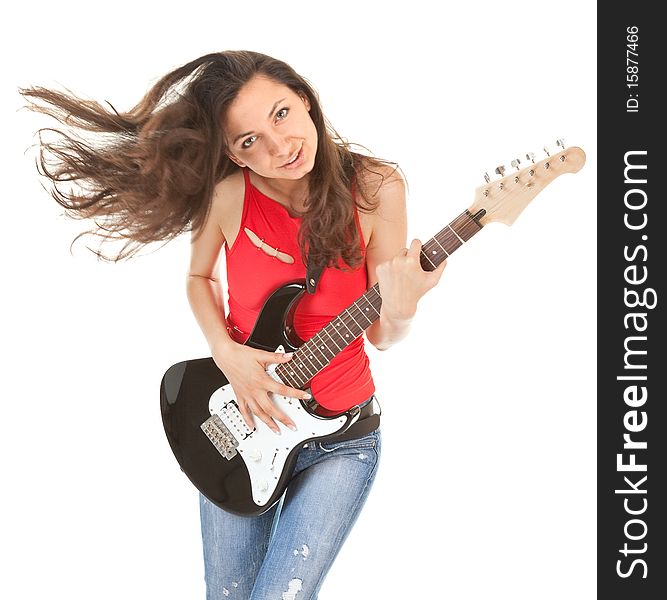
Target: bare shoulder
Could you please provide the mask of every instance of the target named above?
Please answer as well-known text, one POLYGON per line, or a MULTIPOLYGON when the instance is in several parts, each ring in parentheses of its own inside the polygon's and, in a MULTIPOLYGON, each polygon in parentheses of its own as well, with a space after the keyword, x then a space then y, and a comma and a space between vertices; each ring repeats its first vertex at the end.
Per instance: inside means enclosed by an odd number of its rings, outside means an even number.
POLYGON ((223 234, 229 246, 233 244, 239 229, 242 214, 245 185, 243 174, 241 170, 237 170, 216 184, 213 195, 210 216, 219 227, 223 234))
POLYGON ((223 217, 231 212, 234 212, 235 207, 242 205, 245 187, 244 179, 242 171, 238 170, 229 175, 217 183, 214 189, 211 209, 215 211, 217 215, 223 217))
POLYGON ((406 195, 406 185, 404 177, 397 164, 365 159, 359 174, 359 186, 363 196, 372 207, 369 212, 378 216, 388 217, 404 211, 406 195))
POLYGON ((364 159, 363 166, 359 171, 358 182, 360 191, 367 204, 359 210, 360 222, 367 248, 367 264, 372 274, 375 265, 391 257, 404 245, 407 228, 406 193, 406 184, 400 169, 396 164, 373 160, 364 159))
POLYGON ((407 215, 406 210, 406 184, 402 172, 396 163, 391 163, 370 159, 364 159, 358 177, 359 186, 362 196, 366 201, 369 208, 360 210, 360 219, 367 245, 377 243, 378 236, 384 233, 388 225, 401 231, 406 228, 407 215))
POLYGON ((189 274, 213 279, 217 277, 217 267, 221 249, 225 243, 230 247, 238 233, 242 213, 244 184, 242 173, 233 173, 217 184, 214 190, 210 208, 207 217, 198 229, 192 231, 191 244, 191 254, 189 274))
POLYGON ((359 183, 370 196, 392 186, 402 186, 404 183, 404 179, 398 164, 369 157, 362 157, 361 162, 361 166, 358 171, 358 175, 359 183))

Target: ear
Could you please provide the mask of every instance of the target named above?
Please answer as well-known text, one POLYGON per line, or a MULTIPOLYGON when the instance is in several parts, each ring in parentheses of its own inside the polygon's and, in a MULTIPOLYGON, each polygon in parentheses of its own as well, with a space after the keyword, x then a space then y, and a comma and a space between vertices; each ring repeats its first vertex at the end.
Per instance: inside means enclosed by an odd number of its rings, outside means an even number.
POLYGON ((239 167, 244 168, 246 165, 236 157, 233 155, 228 153, 227 155, 230 160, 239 166, 239 167))

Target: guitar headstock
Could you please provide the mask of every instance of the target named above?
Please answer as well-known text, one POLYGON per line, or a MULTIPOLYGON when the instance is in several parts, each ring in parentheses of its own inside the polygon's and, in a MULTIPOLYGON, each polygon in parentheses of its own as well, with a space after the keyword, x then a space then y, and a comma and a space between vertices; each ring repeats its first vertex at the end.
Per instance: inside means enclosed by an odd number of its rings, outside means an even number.
POLYGON ((574 146, 565 148, 563 140, 559 139, 557 143, 561 151, 549 155, 545 147, 546 158, 536 163, 532 153, 525 154, 529 165, 519 170, 520 159, 514 159, 511 164, 516 170, 506 175, 504 166, 498 167, 495 172, 502 177, 493 181, 485 174, 486 184, 476 188, 474 203, 468 210, 475 216, 483 209, 485 214, 477 219, 483 225, 493 221, 497 221, 511 225, 535 196, 539 193, 552 181, 561 174, 579 172, 586 160, 585 154, 581 148, 574 146))

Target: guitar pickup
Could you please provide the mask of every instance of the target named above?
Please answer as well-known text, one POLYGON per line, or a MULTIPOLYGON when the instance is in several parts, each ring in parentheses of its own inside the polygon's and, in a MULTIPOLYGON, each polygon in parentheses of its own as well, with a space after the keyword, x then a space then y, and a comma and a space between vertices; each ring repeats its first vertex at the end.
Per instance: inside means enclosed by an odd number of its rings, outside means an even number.
POLYGON ((199 426, 214 446, 222 456, 230 461, 237 453, 238 442, 225 425, 220 417, 216 413, 199 426))

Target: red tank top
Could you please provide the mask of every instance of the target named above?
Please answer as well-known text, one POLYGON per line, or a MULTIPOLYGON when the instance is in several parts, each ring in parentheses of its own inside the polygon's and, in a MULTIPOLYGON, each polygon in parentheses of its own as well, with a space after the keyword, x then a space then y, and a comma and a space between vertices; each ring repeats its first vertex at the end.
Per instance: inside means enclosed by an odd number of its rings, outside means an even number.
MULTIPOLYGON (((251 183, 247 169, 243 169, 245 184, 244 202, 239 232, 232 246, 226 248, 226 267, 228 287, 228 327, 234 340, 242 344, 248 339, 265 301, 276 289, 289 282, 305 278, 306 270, 302 260, 297 238, 301 219, 290 215, 286 208, 261 192, 251 183), (263 249, 258 248, 253 239, 263 242, 263 249)), ((328 365, 312 378, 310 386, 313 396, 321 406, 331 410, 342 411, 369 398, 376 391, 365 347, 365 340, 363 334, 334 357, 328 365)), ((299 300, 294 316, 294 330, 304 342, 309 339, 364 293, 367 288, 367 272, 364 264, 355 270, 323 269, 315 294, 304 293, 299 300)), ((364 255, 366 250, 356 210, 355 217, 364 255)))

